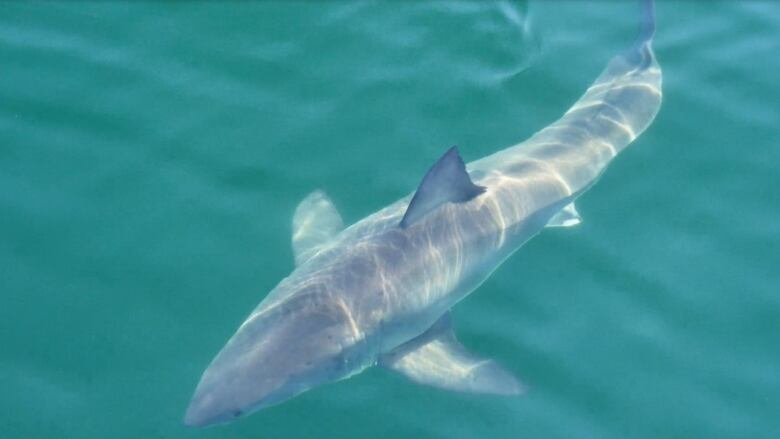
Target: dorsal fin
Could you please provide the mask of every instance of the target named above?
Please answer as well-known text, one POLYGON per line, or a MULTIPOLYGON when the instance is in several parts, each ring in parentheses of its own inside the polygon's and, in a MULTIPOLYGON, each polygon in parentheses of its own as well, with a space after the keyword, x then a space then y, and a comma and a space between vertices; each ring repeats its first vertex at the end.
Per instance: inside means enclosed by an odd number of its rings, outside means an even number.
POLYGON ((429 169, 419 186, 410 203, 399 226, 404 228, 418 220, 431 211, 448 202, 458 203, 468 201, 484 192, 486 188, 473 184, 466 170, 465 165, 457 150, 457 146, 453 146, 429 169))

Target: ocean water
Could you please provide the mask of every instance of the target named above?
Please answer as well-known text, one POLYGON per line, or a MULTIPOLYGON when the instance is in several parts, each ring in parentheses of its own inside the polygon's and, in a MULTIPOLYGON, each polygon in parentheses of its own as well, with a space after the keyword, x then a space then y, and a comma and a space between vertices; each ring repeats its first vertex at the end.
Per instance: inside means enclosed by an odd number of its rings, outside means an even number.
POLYGON ((182 416, 202 370, 253 307, 293 266, 289 240, 292 211, 305 194, 320 187, 330 194, 347 222, 355 221, 413 190, 426 170, 449 145, 457 144, 467 162, 521 141, 562 114, 596 77, 609 58, 632 41, 638 16, 634 2, 440 2, 360 3, 336 2, 0 3, 0 438, 302 438, 306 437, 753 438, 780 437, 780 219, 778 125, 780 121, 780 4, 773 2, 659 2, 655 50, 664 71, 664 103, 654 125, 616 160, 597 185, 577 202, 584 222, 575 228, 544 231, 506 262, 486 283, 453 310, 458 333, 466 346, 505 365, 528 385, 527 395, 513 398, 459 394, 414 385, 377 367, 348 380, 324 386, 229 425, 200 430, 183 427, 182 416))

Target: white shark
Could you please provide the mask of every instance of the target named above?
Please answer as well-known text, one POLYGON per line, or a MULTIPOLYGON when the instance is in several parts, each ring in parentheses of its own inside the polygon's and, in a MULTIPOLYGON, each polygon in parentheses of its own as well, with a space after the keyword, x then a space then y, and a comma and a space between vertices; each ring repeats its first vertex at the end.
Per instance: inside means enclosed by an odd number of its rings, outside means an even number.
POLYGON ((649 126, 661 106, 661 71, 651 48, 654 25, 652 1, 644 1, 639 39, 630 49, 612 59, 604 71, 565 115, 526 141, 465 165, 454 147, 448 150, 425 176, 416 192, 346 228, 328 196, 318 191, 305 198, 294 213, 292 242, 297 268, 279 283, 247 318, 203 373, 184 419, 187 425, 202 426, 230 421, 243 414, 276 404, 314 387, 346 378, 376 364, 395 371, 419 383, 457 391, 515 395, 523 390, 519 381, 495 362, 469 353, 456 339, 449 314, 451 308, 480 285, 510 255, 545 227, 577 225, 581 220, 572 202, 591 187, 615 156, 649 126))

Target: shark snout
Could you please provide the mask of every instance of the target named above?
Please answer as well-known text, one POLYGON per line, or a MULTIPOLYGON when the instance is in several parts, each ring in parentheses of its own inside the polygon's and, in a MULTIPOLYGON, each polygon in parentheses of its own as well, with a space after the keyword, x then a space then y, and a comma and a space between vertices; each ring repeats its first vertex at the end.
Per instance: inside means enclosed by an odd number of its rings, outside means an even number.
POLYGON ((190 403, 185 414, 183 421, 186 426, 195 427, 201 427, 209 424, 208 410, 204 409, 204 405, 201 401, 194 397, 190 403))
POLYGON ((212 393, 202 391, 200 387, 193 396, 188 407, 183 420, 184 424, 191 427, 202 427, 229 421, 241 414, 241 411, 237 409, 231 411, 217 401, 212 393))
POLYGON ((230 422, 243 415, 265 406, 273 402, 280 388, 284 387, 285 380, 279 378, 277 374, 268 373, 268 369, 256 364, 250 364, 247 368, 237 367, 235 363, 241 364, 244 362, 224 361, 224 351, 211 366, 204 372, 187 408, 183 421, 185 425, 193 427, 202 427, 230 422))
MULTIPOLYGON (((282 402, 315 386, 340 379, 365 367, 369 359, 352 353, 348 359, 343 350, 354 341, 354 330, 345 316, 343 306, 322 301, 315 301, 308 295, 290 303, 286 303, 269 312, 259 314, 243 325, 220 351, 203 374, 184 417, 184 423, 189 426, 200 427, 232 421, 241 416, 282 402)), ((368 353, 361 350, 359 354, 368 353)))
POLYGON ((247 400, 247 395, 240 390, 232 386, 231 380, 219 381, 212 381, 209 376, 204 376, 194 394, 186 411, 183 421, 185 425, 192 427, 202 427, 229 422, 241 416, 253 406, 260 405, 267 394, 256 391, 252 393, 251 399, 247 400))

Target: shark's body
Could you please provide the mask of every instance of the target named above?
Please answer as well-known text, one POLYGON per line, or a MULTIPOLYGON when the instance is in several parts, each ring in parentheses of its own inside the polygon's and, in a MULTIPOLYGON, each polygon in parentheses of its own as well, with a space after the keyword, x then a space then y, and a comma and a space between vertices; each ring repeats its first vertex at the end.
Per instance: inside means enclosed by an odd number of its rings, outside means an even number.
POLYGON ((419 382, 453 390, 505 394, 519 393, 521 384, 494 362, 470 355, 454 338, 448 310, 482 283, 505 259, 546 226, 570 226, 580 222, 572 202, 595 182, 612 159, 650 125, 661 104, 661 72, 650 47, 653 33, 652 4, 646 1, 640 38, 631 49, 615 57, 591 87, 563 117, 524 142, 469 164, 465 168, 454 147, 427 174, 416 194, 408 196, 342 230, 341 219, 326 196, 318 191, 306 198, 295 212, 293 244, 297 267, 259 304, 205 371, 184 421, 193 426, 228 421, 243 413, 278 403, 314 386, 347 377, 377 363, 419 382))

